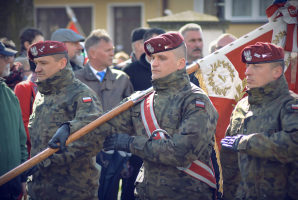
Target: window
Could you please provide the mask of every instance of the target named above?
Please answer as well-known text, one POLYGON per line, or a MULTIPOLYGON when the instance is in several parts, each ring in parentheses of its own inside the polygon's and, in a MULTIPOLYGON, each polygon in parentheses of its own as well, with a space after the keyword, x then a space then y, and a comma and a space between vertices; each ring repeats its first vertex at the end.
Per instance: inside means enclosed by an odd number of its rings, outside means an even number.
MULTIPOLYGON (((53 32, 60 28, 66 28, 70 20, 66 12, 65 6, 53 6, 49 5, 44 7, 40 6, 35 8, 36 13, 35 17, 36 27, 43 31, 46 40, 50 40, 53 32)), ((84 32, 86 36, 88 36, 92 29, 92 7, 90 6, 83 6, 77 7, 71 6, 81 27, 84 32)))
POLYGON ((225 3, 225 18, 233 22, 262 22, 267 21, 266 9, 272 4, 272 0, 226 0, 225 3))

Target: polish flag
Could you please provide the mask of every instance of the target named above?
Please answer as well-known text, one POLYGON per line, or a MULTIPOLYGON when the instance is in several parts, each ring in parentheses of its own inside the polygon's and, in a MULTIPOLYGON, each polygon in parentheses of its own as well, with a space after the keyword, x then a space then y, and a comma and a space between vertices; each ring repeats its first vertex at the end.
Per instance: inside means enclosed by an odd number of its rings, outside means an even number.
POLYGON ((91 97, 83 97, 82 99, 84 103, 91 102, 92 102, 92 101, 91 97))

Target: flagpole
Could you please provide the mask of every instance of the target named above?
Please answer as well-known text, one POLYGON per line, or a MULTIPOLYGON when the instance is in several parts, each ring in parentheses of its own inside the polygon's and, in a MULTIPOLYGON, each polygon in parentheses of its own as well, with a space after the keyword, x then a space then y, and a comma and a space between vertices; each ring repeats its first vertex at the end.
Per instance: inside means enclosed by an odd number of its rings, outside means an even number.
MULTIPOLYGON (((150 88, 144 91, 143 91, 135 97, 128 101, 122 104, 108 112, 94 121, 93 121, 87 125, 70 135, 67 141, 66 140, 66 145, 67 145, 81 137, 109 120, 123 112, 131 107, 136 103, 142 100, 142 99, 153 91, 153 87, 150 87, 150 88)), ((60 149, 57 149, 47 148, 27 161, 16 167, 0 177, 0 186, 17 176, 25 171, 48 157, 59 150, 60 149)), ((199 69, 199 65, 195 63, 187 67, 187 71, 189 74, 199 69)))
POLYGON ((86 37, 86 36, 83 30, 78 22, 78 21, 73 10, 69 7, 71 6, 66 5, 66 12, 71 21, 75 24, 77 29, 78 29, 80 35, 84 37, 85 39, 86 37))

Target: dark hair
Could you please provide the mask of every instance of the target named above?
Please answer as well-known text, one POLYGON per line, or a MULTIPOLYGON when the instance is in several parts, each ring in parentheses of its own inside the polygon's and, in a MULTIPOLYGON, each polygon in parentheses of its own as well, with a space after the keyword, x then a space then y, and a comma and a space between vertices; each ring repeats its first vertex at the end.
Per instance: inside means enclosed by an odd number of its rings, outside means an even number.
POLYGON ((19 36, 20 40, 20 52, 25 51, 26 51, 26 49, 24 45, 25 42, 27 41, 31 44, 33 40, 34 40, 37 35, 39 35, 43 36, 43 32, 37 29, 33 28, 27 28, 22 30, 19 36))
POLYGON ((29 59, 30 70, 33 72, 35 72, 36 66, 36 64, 32 61, 29 59))
POLYGON ((144 42, 152 38, 153 36, 153 34, 160 35, 165 33, 167 32, 162 29, 158 28, 151 28, 153 29, 149 29, 148 32, 147 30, 143 37, 143 42, 144 42))

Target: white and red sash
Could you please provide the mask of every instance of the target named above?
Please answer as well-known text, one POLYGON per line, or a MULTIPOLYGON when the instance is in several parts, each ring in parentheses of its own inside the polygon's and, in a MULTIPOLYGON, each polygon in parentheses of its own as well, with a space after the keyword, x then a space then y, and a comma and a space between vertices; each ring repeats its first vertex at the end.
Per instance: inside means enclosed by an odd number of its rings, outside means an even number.
MULTIPOLYGON (((213 170, 208 166, 204 163, 199 160, 194 160, 191 164, 186 170, 184 167, 183 171, 189 175, 207 184, 211 187, 216 189, 216 182, 213 170)), ((155 92, 152 92, 141 104, 141 117, 146 131, 149 138, 151 137, 153 131, 157 129, 161 129, 159 125, 158 124, 154 111, 153 106, 153 101, 155 92)), ((165 134, 162 132, 157 132, 156 135, 152 136, 155 140, 162 139, 166 139, 165 134)), ((177 167, 177 168, 181 170, 181 168, 177 167)))

